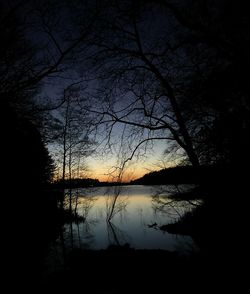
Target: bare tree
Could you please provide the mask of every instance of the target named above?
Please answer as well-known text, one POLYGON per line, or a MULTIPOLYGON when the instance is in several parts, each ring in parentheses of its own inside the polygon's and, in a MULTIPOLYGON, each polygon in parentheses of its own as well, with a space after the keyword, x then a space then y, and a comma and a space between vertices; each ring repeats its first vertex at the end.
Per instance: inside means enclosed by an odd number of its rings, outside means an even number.
MULTIPOLYGON (((106 128, 107 137, 112 138, 111 134, 116 131, 116 126, 123 124, 127 126, 127 134, 125 142, 129 141, 130 136, 134 134, 134 142, 131 148, 131 155, 139 150, 146 142, 158 139, 165 140, 182 149, 193 166, 199 166, 201 162, 217 162, 218 148, 208 148, 218 121, 222 118, 222 124, 225 115, 231 118, 230 110, 234 109, 233 121, 237 124, 236 113, 245 113, 247 91, 241 80, 245 79, 239 69, 239 64, 245 68, 244 59, 248 65, 248 57, 241 58, 237 48, 232 44, 238 44, 237 33, 243 37, 239 44, 245 43, 248 49, 246 17, 239 19, 240 15, 236 15, 242 31, 236 29, 230 30, 229 22, 230 17, 223 15, 222 7, 230 9, 227 5, 227 1, 221 1, 214 9, 209 0, 202 3, 186 1, 128 1, 106 1, 102 13, 95 24, 95 29, 92 38, 88 40, 92 54, 88 57, 89 73, 89 79, 95 79, 97 83, 91 83, 89 90, 90 110, 98 122, 106 128), (226 90, 226 76, 232 82, 237 79, 238 83, 231 91, 226 90), (237 69, 240 79, 235 76, 234 69, 237 69), (238 92, 242 99, 237 100, 238 92), (234 99, 228 98, 234 95, 234 99)), ((244 128, 242 120, 236 128, 244 128)), ((246 123, 246 113, 243 121, 246 123)))
POLYGON ((128 134, 137 134, 137 145, 133 148, 135 150, 148 141, 160 139, 175 141, 186 153, 190 161, 194 166, 198 166, 199 162, 188 126, 187 118, 183 114, 179 101, 182 94, 181 88, 188 78, 189 72, 182 69, 193 66, 186 58, 182 45, 175 35, 181 30, 171 16, 150 5, 143 7, 130 1, 118 2, 110 6, 106 10, 107 15, 111 14, 110 17, 100 18, 102 31, 97 30, 93 43, 95 49, 91 58, 93 67, 99 83, 99 87, 96 91, 92 89, 88 93, 92 100, 90 110, 94 116, 98 117, 99 122, 107 127, 107 131, 110 135, 116 124, 124 124, 129 127, 128 134), (92 103, 96 98, 96 104, 92 103))
MULTIPOLYGON (((65 187, 65 181, 70 184, 72 179, 77 178, 81 178, 83 172, 87 170, 85 158, 92 153, 93 141, 90 140, 88 136, 88 129, 86 129, 85 118, 81 105, 81 98, 79 95, 79 90, 74 83, 64 90, 63 99, 65 102, 54 114, 54 118, 57 122, 52 124, 52 128, 51 132, 53 133, 51 144, 53 145, 54 153, 54 157, 59 166, 58 166, 61 177, 60 183, 65 187)), ((72 194, 69 190, 69 203, 70 211, 72 211, 72 194)), ((72 188, 69 184, 66 186, 72 188)), ((63 203, 61 203, 62 207, 63 203)))

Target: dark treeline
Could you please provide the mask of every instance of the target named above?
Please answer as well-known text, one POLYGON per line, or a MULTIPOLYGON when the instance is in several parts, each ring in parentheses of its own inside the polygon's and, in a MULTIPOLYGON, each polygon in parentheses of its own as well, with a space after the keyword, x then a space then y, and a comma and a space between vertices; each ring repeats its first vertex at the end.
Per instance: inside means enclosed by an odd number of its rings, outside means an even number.
POLYGON ((51 183, 50 187, 57 189, 59 188, 64 189, 84 188, 95 187, 115 186, 119 185, 119 186, 123 185, 127 185, 126 184, 118 182, 104 182, 97 180, 99 179, 85 178, 76 178, 72 179, 68 179, 55 181, 52 183, 51 183))
POLYGON ((21 286, 30 284, 22 276, 26 276, 37 281, 41 271, 44 257, 47 253, 48 245, 58 234, 61 223, 61 219, 59 211, 57 207, 57 196, 49 187, 53 171, 53 163, 40 133, 34 122, 24 116, 12 106, 12 108, 5 106, 1 111, 1 135, 4 142, 1 149, 3 152, 2 164, 3 172, 1 175, 2 191, 2 208, 6 211, 2 235, 4 242, 3 249, 6 255, 4 263, 6 277, 12 276, 21 286))
POLYGON ((80 188, 95 187, 100 185, 101 184, 98 179, 93 179, 89 178, 83 179, 73 178, 75 179, 67 180, 67 179, 63 181, 64 180, 61 180, 53 182, 53 187, 58 188, 67 188, 65 189, 72 188, 80 188))
POLYGON ((38 64, 35 60, 35 52, 25 38, 25 25, 22 19, 23 14, 19 15, 22 5, 15 3, 0 2, 0 38, 1 42, 0 57, 0 122, 1 144, 1 209, 6 212, 2 215, 2 228, 1 235, 3 242, 3 253, 5 257, 2 261, 4 272, 2 279, 9 292, 17 284, 22 288, 28 290, 32 280, 36 283, 41 272, 44 257, 47 253, 49 242, 55 239, 59 232, 60 220, 57 204, 57 197, 49 187, 53 176, 54 168, 53 161, 48 151, 42 129, 43 114, 37 111, 33 98, 39 90, 41 77, 35 69, 38 64))
POLYGON ((226 177, 226 168, 217 166, 202 166, 198 168, 191 166, 179 166, 177 167, 169 168, 151 172, 146 174, 142 177, 138 179, 131 181, 130 184, 149 185, 157 185, 178 184, 199 184, 207 182, 208 183, 219 181, 221 177, 226 177))

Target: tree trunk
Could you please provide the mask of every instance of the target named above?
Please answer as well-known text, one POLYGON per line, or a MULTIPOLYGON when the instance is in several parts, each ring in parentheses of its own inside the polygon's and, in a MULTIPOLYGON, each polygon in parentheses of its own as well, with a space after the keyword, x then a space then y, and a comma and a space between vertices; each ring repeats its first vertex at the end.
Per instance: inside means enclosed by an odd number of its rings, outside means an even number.
MULTIPOLYGON (((181 147, 184 148, 191 163, 194 167, 198 167, 200 165, 198 157, 194 149, 193 145, 192 140, 187 129, 184 119, 181 112, 177 101, 172 88, 171 86, 158 69, 144 54, 141 48, 139 48, 141 55, 142 59, 149 68, 150 70, 156 77, 161 83, 162 87, 165 89, 166 93, 165 95, 168 97, 170 102, 178 124, 181 135, 183 138, 183 143, 181 147)), ((177 142, 180 141, 179 139, 177 142)))

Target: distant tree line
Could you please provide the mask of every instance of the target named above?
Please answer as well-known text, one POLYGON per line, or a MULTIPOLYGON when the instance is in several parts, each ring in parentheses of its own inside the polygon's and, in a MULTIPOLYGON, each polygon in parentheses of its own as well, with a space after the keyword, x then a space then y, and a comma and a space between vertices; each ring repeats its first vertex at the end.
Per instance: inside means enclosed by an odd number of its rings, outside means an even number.
POLYGON ((101 182, 97 179, 85 178, 75 178, 73 179, 59 180, 54 182, 53 185, 53 187, 60 188, 67 188, 65 189, 74 188, 80 188, 95 187, 100 186, 101 182))
POLYGON ((178 166, 176 167, 163 169, 158 171, 154 171, 146 174, 140 178, 132 181, 131 180, 130 184, 135 185, 152 185, 181 184, 207 184, 217 182, 219 182, 221 178, 225 176, 226 171, 225 167, 213 166, 202 166, 198 168, 191 166, 178 166))

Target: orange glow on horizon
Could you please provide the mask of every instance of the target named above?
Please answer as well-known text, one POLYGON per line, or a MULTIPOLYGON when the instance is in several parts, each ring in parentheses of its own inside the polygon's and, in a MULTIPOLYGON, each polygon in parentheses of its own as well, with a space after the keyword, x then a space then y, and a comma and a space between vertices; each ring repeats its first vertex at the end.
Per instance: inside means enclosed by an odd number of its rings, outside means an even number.
MULTIPOLYGON (((128 183, 133 180, 137 179, 141 177, 148 172, 145 169, 138 167, 138 169, 134 170, 129 170, 129 169, 125 171, 122 177, 122 182, 124 183, 128 183)), ((103 172, 103 169, 96 169, 92 172, 90 173, 90 177, 93 178, 95 178, 102 182, 117 182, 117 177, 111 174, 107 174, 107 172, 103 172)))
MULTIPOLYGON (((118 182, 118 176, 116 171, 116 173, 111 171, 109 166, 104 163, 100 164, 96 162, 92 162, 89 166, 89 170, 87 171, 82 171, 81 170, 77 177, 77 175, 73 175, 73 178, 81 178, 83 179, 90 178, 99 180, 101 182, 118 182)), ((155 171, 160 170, 163 168, 172 167, 176 165, 176 164, 170 164, 166 166, 161 166, 146 164, 140 163, 137 163, 125 168, 124 172, 120 180, 121 180, 122 183, 128 183, 134 180, 138 179, 142 177, 146 174, 155 171)), ((59 169, 55 175, 53 180, 57 180, 61 179, 62 173, 59 169)), ((66 180, 67 178, 67 173, 66 175, 66 180)))
MULTIPOLYGON (((164 165, 159 162, 155 156, 150 157, 152 158, 148 158, 144 161, 130 161, 125 167, 122 177, 121 182, 128 183, 133 180, 137 179, 143 176, 148 173, 170 167, 176 166, 177 162, 170 161, 164 163, 164 165)), ((89 169, 90 167, 90 172, 88 173, 88 177, 96 179, 103 182, 117 182, 118 178, 118 171, 114 169, 114 166, 117 166, 115 161, 111 161, 99 160, 91 158, 88 163, 89 169)))
MULTIPOLYGON (((165 168, 176 166, 178 163, 178 159, 176 160, 165 161, 161 154, 163 154, 165 144, 156 144, 147 157, 142 158, 142 160, 134 159, 126 163, 124 171, 121 180, 122 183, 128 183, 143 176, 148 173, 159 170, 165 168)), ((78 175, 74 174, 72 178, 90 178, 99 180, 101 182, 118 182, 118 174, 119 168, 123 163, 118 161, 115 155, 113 156, 101 156, 89 157, 86 161, 86 170, 78 171, 78 175)), ((60 166, 54 176, 55 180, 61 179, 62 173, 60 166)))

